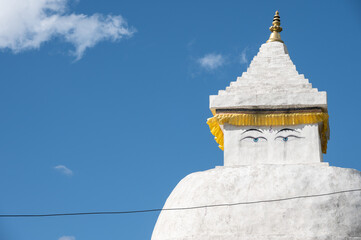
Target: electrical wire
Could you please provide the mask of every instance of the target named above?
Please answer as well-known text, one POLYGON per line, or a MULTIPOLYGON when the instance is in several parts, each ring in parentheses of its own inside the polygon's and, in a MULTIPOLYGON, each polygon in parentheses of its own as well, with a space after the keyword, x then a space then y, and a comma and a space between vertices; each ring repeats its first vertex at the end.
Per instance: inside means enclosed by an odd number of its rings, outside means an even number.
POLYGON ((136 210, 124 211, 110 211, 88 212, 84 212, 62 213, 36 214, 0 214, 0 218, 23 218, 44 217, 53 217, 68 216, 91 215, 102 215, 123 214, 127 214, 146 213, 151 212, 170 211, 174 211, 187 210, 207 208, 222 207, 228 207, 232 206, 253 204, 266 203, 277 202, 297 199, 319 197, 326 196, 344 193, 355 192, 360 192, 361 189, 350 189, 352 190, 347 190, 328 193, 320 194, 308 195, 304 195, 284 198, 276 199, 264 200, 244 202, 230 203, 223 204, 203 205, 199 206, 187 207, 155 209, 136 210))

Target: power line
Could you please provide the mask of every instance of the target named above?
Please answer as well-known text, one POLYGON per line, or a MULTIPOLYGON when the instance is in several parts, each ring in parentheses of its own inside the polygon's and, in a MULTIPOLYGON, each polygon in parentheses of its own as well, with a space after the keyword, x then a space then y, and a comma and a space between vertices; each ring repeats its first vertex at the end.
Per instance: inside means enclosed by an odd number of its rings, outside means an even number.
POLYGON ((171 208, 159 209, 161 208, 155 209, 136 210, 126 211, 110 211, 88 212, 84 212, 62 213, 36 214, 0 214, 0 218, 7 218, 32 217, 30 218, 37 217, 53 217, 68 216, 91 215, 101 215, 124 214, 128 214, 145 213, 152 212, 169 211, 173 211, 188 210, 205 208, 222 207, 226 207, 239 205, 243 205, 263 203, 277 202, 297 199, 319 197, 326 196, 344 193, 353 192, 357 192, 361 191, 361 189, 350 189, 352 190, 347 190, 328 193, 320 194, 308 195, 304 195, 284 198, 278 199, 264 200, 244 202, 221 204, 206 205, 190 207, 171 208))

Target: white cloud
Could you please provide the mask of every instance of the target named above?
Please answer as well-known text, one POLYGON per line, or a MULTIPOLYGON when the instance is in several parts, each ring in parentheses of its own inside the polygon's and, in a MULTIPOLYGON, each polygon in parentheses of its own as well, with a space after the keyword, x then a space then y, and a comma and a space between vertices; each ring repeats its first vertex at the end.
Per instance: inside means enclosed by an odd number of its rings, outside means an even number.
POLYGON ((207 54, 202 58, 198 59, 199 64, 204 68, 208 70, 213 70, 223 65, 225 61, 225 58, 220 54, 207 54))
POLYGON ((101 41, 108 40, 115 41, 125 37, 131 37, 136 30, 128 27, 126 22, 120 15, 114 16, 110 15, 104 16, 99 14, 89 15, 71 13, 68 8, 68 0, 0 0, 0 48, 5 49, 9 49, 16 53, 26 50, 40 48, 41 44, 49 41, 55 38, 59 38, 73 45, 74 49, 73 54, 77 60, 82 57, 86 49, 92 47, 101 41))
POLYGON ((244 48, 241 54, 240 59, 240 63, 243 64, 248 64, 248 60, 247 57, 246 52, 248 49, 249 48, 244 48))
POLYGON ((55 169, 63 174, 68 176, 72 176, 73 175, 73 171, 65 166, 63 165, 58 165, 53 168, 55 169))
POLYGON ((73 236, 63 236, 58 239, 59 240, 75 240, 77 239, 73 236))

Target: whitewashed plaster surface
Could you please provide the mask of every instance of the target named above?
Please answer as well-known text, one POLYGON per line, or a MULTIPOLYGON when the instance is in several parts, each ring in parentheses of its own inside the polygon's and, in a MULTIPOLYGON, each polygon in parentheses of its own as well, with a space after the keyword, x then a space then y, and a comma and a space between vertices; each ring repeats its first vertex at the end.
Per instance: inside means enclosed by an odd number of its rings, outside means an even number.
MULTIPOLYGON (((202 172, 192 173, 180 181, 167 200, 163 209, 182 208, 255 201, 280 199, 341 191, 361 188, 361 172, 351 169, 329 167, 327 163, 323 163, 317 124, 278 127, 239 127, 228 125, 223 126, 225 155, 224 166, 202 172), (298 131, 284 131, 277 133, 283 128, 291 128, 298 131), (260 131, 248 131, 243 131, 254 128, 260 131), (288 141, 282 141, 286 137, 288 141)), ((163 210, 160 214, 152 235, 152 240, 302 240, 361 240, 361 192, 349 192, 324 196, 241 205, 210 207, 195 209, 167 211, 163 210)), ((258 54, 254 58, 246 72, 228 87, 214 96, 210 96, 210 106, 211 110, 220 109, 247 108, 254 109, 265 108, 270 109, 308 107, 320 107, 327 111, 326 92, 318 92, 303 76, 298 73, 289 56, 286 46, 279 42, 271 42, 262 45, 258 54)))
MULTIPOLYGON (((290 240, 332 240, 361 239, 361 192, 351 192, 325 196, 255 204, 172 211, 162 211, 154 229, 152 240, 261 240, 265 239, 290 240)), ((316 164, 292 165, 260 165, 254 166, 220 167, 207 171, 193 173, 184 178, 175 188, 165 203, 164 208, 183 208, 196 206, 244 202, 277 199, 298 196, 333 192, 351 189, 361 188, 361 173, 355 170, 335 167, 329 167, 325 162, 316 164)))
POLYGON ((227 124, 223 126, 224 140, 224 166, 250 165, 263 164, 284 164, 313 163, 322 162, 322 157, 321 144, 319 134, 318 124, 287 126, 260 127, 244 126, 235 126, 227 124))
POLYGON ((280 42, 270 42, 262 45, 259 51, 250 64, 249 68, 235 82, 231 82, 230 86, 224 90, 220 90, 217 95, 210 96, 210 109, 233 108, 273 108, 296 107, 320 107, 327 108, 327 99, 326 92, 319 92, 316 88, 312 88, 312 84, 305 78, 303 74, 299 74, 289 55, 285 44, 280 42))

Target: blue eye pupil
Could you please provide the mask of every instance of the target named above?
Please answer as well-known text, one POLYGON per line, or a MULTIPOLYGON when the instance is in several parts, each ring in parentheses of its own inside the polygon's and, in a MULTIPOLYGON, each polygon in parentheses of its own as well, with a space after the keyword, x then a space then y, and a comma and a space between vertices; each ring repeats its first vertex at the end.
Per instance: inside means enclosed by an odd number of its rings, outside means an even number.
POLYGON ((254 138, 253 140, 254 142, 258 142, 259 139, 258 138, 254 138))
POLYGON ((288 137, 284 137, 283 140, 283 141, 287 142, 285 141, 288 141, 288 137))

